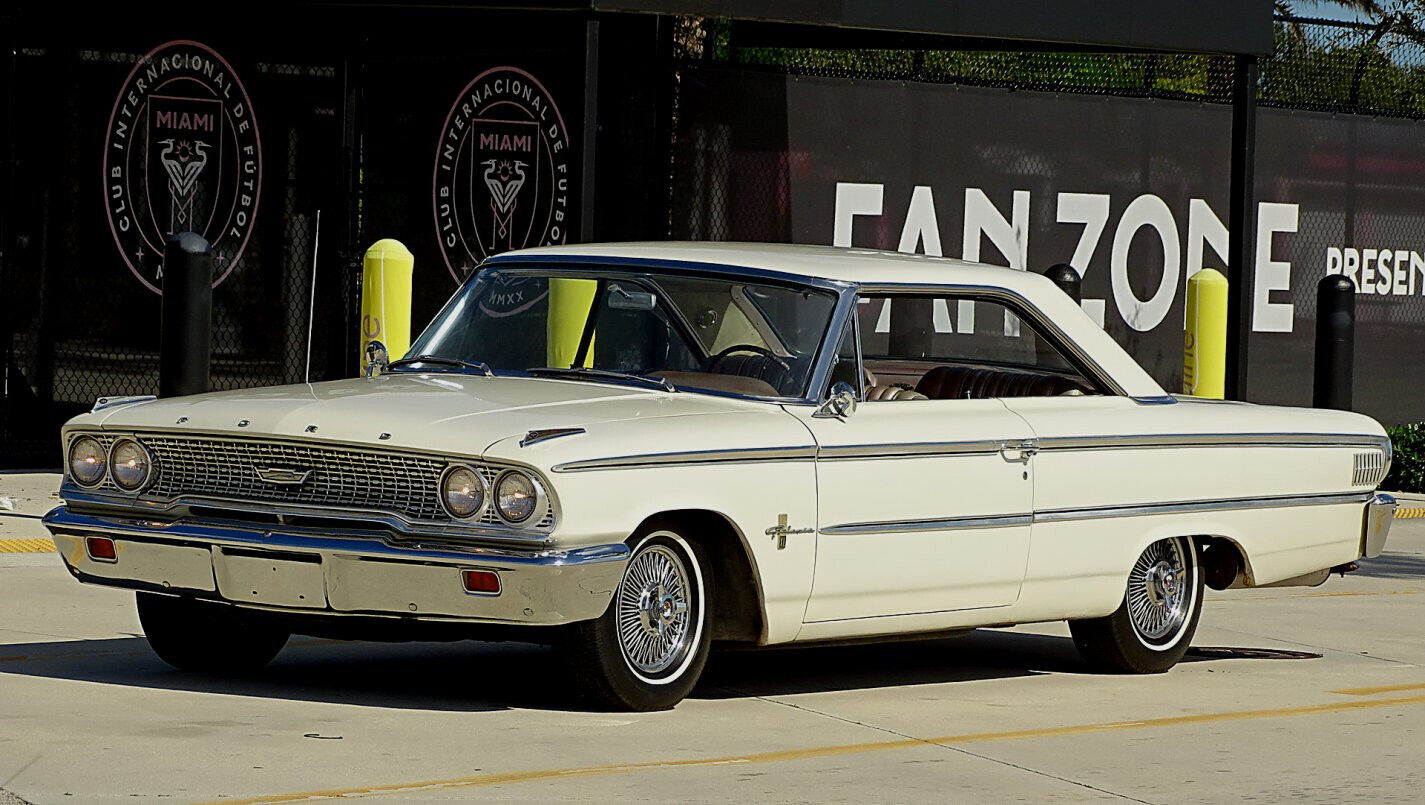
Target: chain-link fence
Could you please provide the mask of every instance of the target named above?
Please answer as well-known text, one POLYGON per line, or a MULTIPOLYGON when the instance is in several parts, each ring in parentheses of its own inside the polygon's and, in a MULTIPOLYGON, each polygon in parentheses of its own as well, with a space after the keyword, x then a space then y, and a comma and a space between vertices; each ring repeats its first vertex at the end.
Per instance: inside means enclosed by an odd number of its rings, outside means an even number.
MULTIPOLYGON (((1069 261, 1084 274, 1090 312, 1170 390, 1180 386, 1184 276, 1202 267, 1225 267, 1232 57, 1204 55, 800 49, 738 46, 735 23, 689 19, 680 30, 670 233, 673 238, 834 243, 928 252, 1040 270, 1069 261), (852 192, 873 194, 870 207, 839 204, 852 192)), ((1425 392, 1406 394, 1391 386, 1396 364, 1425 357, 1425 277, 1425 57, 1424 38, 1401 17, 1375 25, 1279 17, 1274 54, 1259 63, 1256 178, 1258 242, 1249 396, 1260 401, 1309 404, 1316 280, 1328 270, 1350 274, 1360 287, 1356 406, 1388 421, 1425 418, 1425 392)))
POLYGON ((7 387, 0 410, 0 466, 52 466, 58 464, 57 426, 102 396, 152 394, 158 389, 162 233, 182 228, 203 232, 216 248, 211 381, 216 390, 302 381, 308 374, 308 348, 313 379, 330 375, 352 327, 353 302, 340 194, 342 167, 330 144, 339 141, 339 83, 331 65, 241 64, 234 72, 247 90, 262 91, 263 103, 254 107, 154 90, 141 106, 127 98, 142 52, 29 48, 15 54, 10 103, 26 113, 14 120, 14 194, 6 214, 7 247, 0 333, 4 333, 7 387))

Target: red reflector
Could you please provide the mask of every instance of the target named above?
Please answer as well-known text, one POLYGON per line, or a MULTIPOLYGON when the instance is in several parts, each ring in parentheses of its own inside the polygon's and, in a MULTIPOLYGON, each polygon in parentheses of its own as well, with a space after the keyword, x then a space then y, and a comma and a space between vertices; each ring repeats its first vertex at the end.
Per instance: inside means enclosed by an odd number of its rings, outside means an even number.
POLYGON ((498 594, 501 589, 499 576, 496 572, 481 570, 462 570, 462 577, 465 590, 473 593, 498 594))
POLYGON ((90 558, 101 561, 116 561, 117 557, 115 544, 112 539, 101 537, 88 537, 85 542, 90 558))

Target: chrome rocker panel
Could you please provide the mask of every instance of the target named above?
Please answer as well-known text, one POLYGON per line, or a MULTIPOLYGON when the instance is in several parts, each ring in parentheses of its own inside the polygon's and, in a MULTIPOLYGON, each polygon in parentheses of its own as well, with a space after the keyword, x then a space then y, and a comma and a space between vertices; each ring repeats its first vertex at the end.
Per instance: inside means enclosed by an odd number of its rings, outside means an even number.
POLYGON ((518 550, 478 547, 422 547, 395 545, 365 533, 262 528, 240 523, 182 520, 167 522, 79 513, 60 505, 43 518, 70 573, 82 582, 219 600, 254 609, 316 615, 388 616, 415 620, 499 624, 558 625, 597 618, 606 610, 630 556, 627 545, 615 544, 568 550, 518 550), (501 591, 495 595, 465 592, 460 571, 468 569, 490 570, 499 574, 501 591), (118 560, 106 561, 90 558, 84 541, 90 535, 114 539, 118 560))

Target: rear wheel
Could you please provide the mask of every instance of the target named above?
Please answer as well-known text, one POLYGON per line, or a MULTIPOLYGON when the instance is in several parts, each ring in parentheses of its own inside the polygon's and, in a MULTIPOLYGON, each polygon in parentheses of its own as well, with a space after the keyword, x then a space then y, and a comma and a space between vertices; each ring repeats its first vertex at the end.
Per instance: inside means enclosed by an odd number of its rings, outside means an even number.
POLYGON ((237 607, 192 599, 139 592, 136 596, 138 615, 148 643, 160 659, 179 670, 226 674, 255 671, 267 665, 285 645, 290 635, 257 614, 245 613, 237 607))
POLYGON ((597 704, 619 710, 645 711, 670 709, 691 692, 708 658, 711 632, 707 590, 711 579, 698 547, 671 530, 653 530, 639 538, 610 606, 601 618, 573 625, 565 646, 581 693, 597 704))
POLYGON ((1143 551, 1130 572, 1123 601, 1115 612, 1106 617, 1069 622, 1069 626, 1079 652, 1092 665, 1101 670, 1132 673, 1161 673, 1171 668, 1182 658, 1190 644, 1202 611, 1204 581, 1197 548, 1190 538, 1180 537, 1155 541, 1143 551))

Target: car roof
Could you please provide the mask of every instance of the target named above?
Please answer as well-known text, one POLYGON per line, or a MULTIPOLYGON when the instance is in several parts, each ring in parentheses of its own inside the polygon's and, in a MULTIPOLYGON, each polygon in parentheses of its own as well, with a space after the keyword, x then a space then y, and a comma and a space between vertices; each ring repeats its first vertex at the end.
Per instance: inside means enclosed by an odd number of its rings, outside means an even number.
POLYGON ((511 258, 526 259, 539 256, 554 258, 594 257, 603 259, 618 258, 705 264, 714 269, 730 266, 772 271, 805 277, 866 285, 889 284, 988 284, 1006 286, 1018 285, 1015 275, 1023 278, 1024 272, 951 258, 860 248, 794 244, 712 242, 626 242, 559 245, 520 250, 493 258, 494 263, 511 258))

